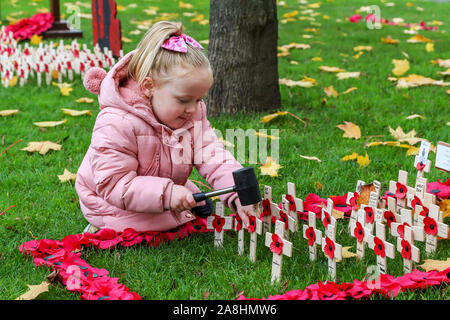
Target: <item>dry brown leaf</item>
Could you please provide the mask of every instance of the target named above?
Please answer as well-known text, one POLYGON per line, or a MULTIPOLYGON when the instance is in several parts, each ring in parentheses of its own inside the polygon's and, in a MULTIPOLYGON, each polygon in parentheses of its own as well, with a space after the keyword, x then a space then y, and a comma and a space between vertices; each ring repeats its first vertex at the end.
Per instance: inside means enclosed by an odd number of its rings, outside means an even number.
POLYGON ((352 49, 355 51, 370 51, 374 48, 371 46, 357 46, 352 49))
POLYGON ((324 66, 320 66, 319 69, 326 72, 344 72, 347 70, 343 69, 336 67, 324 66))
MULTIPOLYGON (((344 259, 356 257, 357 259, 358 255, 357 254, 350 251, 348 250, 352 248, 351 246, 344 246, 346 247, 342 247, 342 258, 344 259)), ((336 260, 336 262, 340 262, 343 260, 336 260)))
POLYGON ((393 40, 391 36, 387 36, 386 38, 381 38, 381 40, 383 43, 390 44, 396 44, 400 42, 400 40, 394 39, 393 40))
POLYGON ((94 99, 86 97, 82 97, 78 99, 75 101, 78 103, 91 103, 95 100, 94 99))
POLYGON ((415 114, 411 115, 405 118, 408 119, 413 119, 417 118, 424 119, 425 117, 419 114, 415 114))
POLYGON ((348 89, 341 94, 347 94, 353 91, 357 90, 357 88, 356 87, 352 87, 348 89))
POLYGON ((445 82, 442 80, 437 80, 419 75, 415 74, 412 74, 406 77, 398 78, 397 87, 397 89, 401 89, 410 88, 426 85, 446 86, 450 85, 450 82, 445 82))
POLYGON ((17 298, 14 300, 33 300, 38 297, 41 293, 47 292, 48 290, 49 283, 45 281, 38 285, 27 285, 29 289, 28 291, 17 298))
POLYGON ((266 123, 281 115, 285 115, 288 113, 285 111, 278 111, 278 112, 271 114, 267 115, 262 118, 261 119, 262 122, 266 123))
POLYGON ((441 271, 445 270, 450 267, 450 258, 447 258, 447 260, 439 260, 425 259, 423 264, 418 266, 425 270, 427 272, 434 270, 441 271))
POLYGON ((351 78, 359 78, 360 76, 360 72, 341 72, 336 74, 338 78, 338 80, 341 80, 351 78))
POLYGON ((444 199, 439 203, 440 209, 443 213, 442 217, 445 218, 446 218, 450 217, 450 199, 444 199))
POLYGON ((414 36, 407 40, 408 43, 422 43, 433 42, 433 40, 427 38, 419 34, 414 35, 414 36))
POLYGON ((292 80, 283 78, 279 79, 279 83, 284 85, 291 86, 298 86, 306 88, 309 88, 314 86, 317 85, 317 81, 315 79, 307 77, 304 77, 304 79, 297 81, 292 80))
POLYGON ((345 124, 343 124, 337 125, 338 128, 344 131, 343 137, 349 138, 360 139, 361 135, 361 131, 359 126, 351 122, 345 121, 344 120, 345 124))
POLYGON ((357 209, 359 210, 362 204, 367 205, 369 204, 370 194, 372 192, 376 192, 376 189, 372 182, 371 184, 368 184, 361 186, 361 191, 359 196, 357 199, 357 209))
POLYGON ((29 142, 27 146, 27 147, 21 149, 21 150, 31 152, 38 152, 42 155, 46 154, 49 150, 53 150, 58 151, 63 147, 61 145, 48 141, 43 141, 39 142, 29 142))

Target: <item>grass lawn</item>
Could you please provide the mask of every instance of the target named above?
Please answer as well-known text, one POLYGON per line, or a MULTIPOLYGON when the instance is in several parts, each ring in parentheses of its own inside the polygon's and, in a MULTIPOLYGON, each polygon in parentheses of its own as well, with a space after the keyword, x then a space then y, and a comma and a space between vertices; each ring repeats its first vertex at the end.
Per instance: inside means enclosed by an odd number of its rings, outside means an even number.
MULTIPOLYGON (((283 166, 275 177, 260 174, 260 164, 243 164, 255 166, 261 188, 265 185, 272 186, 274 201, 281 201, 281 195, 287 193, 287 181, 296 183, 297 197, 304 199, 311 192, 323 198, 354 191, 357 180, 371 182, 375 179, 382 183, 382 192, 388 189, 389 180, 397 180, 398 169, 407 170, 410 175, 409 186, 415 186, 414 156, 406 156, 406 149, 384 146, 365 148, 366 142, 393 140, 388 129, 400 126, 405 132, 416 131, 418 137, 425 138, 435 145, 439 141, 450 142, 450 113, 448 87, 428 86, 398 90, 395 83, 387 79, 392 75, 393 59, 409 59, 410 69, 405 75, 417 74, 439 80, 444 78, 436 73, 446 70, 429 61, 450 58, 450 27, 447 21, 450 4, 425 1, 392 1, 395 5, 389 7, 385 1, 376 0, 371 3, 380 6, 382 17, 389 20, 400 17, 407 23, 442 21, 437 32, 419 31, 422 35, 434 41, 434 52, 426 51, 424 43, 406 43, 412 35, 404 33, 405 27, 384 25, 379 29, 368 29, 365 22, 351 23, 347 20, 365 3, 357 0, 321 1, 320 8, 314 8, 313 1, 285 0, 286 6, 278 5, 280 47, 292 42, 310 44, 310 50, 290 49, 290 54, 279 58, 279 77, 298 81, 307 76, 315 79, 318 84, 311 88, 281 86, 282 109, 309 120, 307 127, 295 118, 285 115, 266 123, 259 121, 263 115, 224 115, 210 119, 211 124, 222 132, 234 128, 279 130, 279 164, 283 166), (338 80, 334 73, 320 71, 319 66, 332 66, 362 73, 358 79, 338 80), (335 126, 351 121, 361 128, 361 139, 342 138, 343 132, 335 126), (341 158, 354 152, 364 156, 366 151, 371 161, 367 167, 362 168, 354 161, 343 162, 341 158), (374 47, 357 58, 353 48, 361 45, 374 47), (332 86, 339 93, 338 97, 327 97, 323 89, 332 86), (390 36, 401 41, 396 45, 384 44, 380 38, 390 36), (292 20, 282 24, 283 16, 296 10, 292 20), (306 160, 299 155, 318 157, 322 162, 306 160), (412 114, 421 114, 423 118, 405 119, 412 114), (343 95, 344 91, 352 87, 358 90, 343 95), (324 61, 313 61, 312 57, 321 57, 324 61)), ((38 87, 33 79, 23 87, 0 88, 0 109, 19 109, 20 113, 11 117, 0 117, 0 152, 18 140, 23 139, 0 157, 0 212, 15 205, 0 217, 0 299, 15 299, 27 290, 27 284, 40 284, 51 271, 45 267, 36 267, 18 251, 20 244, 32 239, 63 239, 66 235, 80 233, 86 224, 79 206, 73 182, 61 183, 57 177, 66 169, 76 172, 89 145, 92 129, 99 110, 97 100, 92 104, 80 104, 74 101, 80 97, 97 97, 85 90, 80 79, 76 79, 70 96, 62 96, 57 86, 38 87), (63 144, 61 151, 51 151, 44 156, 19 150, 29 142, 47 140, 63 144), (93 115, 73 118, 63 114, 61 108, 90 109, 93 115), (67 124, 43 130, 32 124, 37 121, 56 121, 66 118, 67 124)), ((306 241, 299 232, 291 237, 294 246, 292 258, 284 258, 282 282, 270 285, 272 254, 264 245, 263 237, 259 237, 257 263, 251 263, 248 257, 248 233, 246 233, 246 255, 237 256, 237 235, 233 232, 226 232, 223 247, 219 252, 214 248, 212 234, 200 234, 152 249, 145 245, 107 250, 83 249, 83 258, 92 266, 106 269, 122 283, 145 299, 201 299, 208 292, 208 299, 235 299, 240 292, 247 297, 260 298, 307 286, 328 279, 326 258, 319 250, 317 262, 310 262, 306 241)), ((209 17, 209 2, 205 0, 189 0, 194 8, 180 8, 176 0, 148 0, 131 2, 118 0, 123 35, 132 41, 123 43, 124 53, 134 49, 145 31, 138 35, 129 33, 138 29, 136 22, 163 17, 184 22, 186 32, 198 40, 208 40, 209 26, 191 20, 199 14, 209 17), (149 15, 143 10, 157 7, 157 15, 149 15)), ((337 282, 351 282, 365 277, 367 267, 376 264, 376 255, 367 249, 365 259, 358 263, 351 259, 344 259, 337 267, 337 282)), ((1 11, 3 25, 8 24, 6 17, 29 17, 48 4, 44 1, 3 1, 1 11)), ((449 299, 448 286, 438 286, 423 290, 401 293, 396 299, 449 299)), ((338 220, 337 242, 355 251, 355 240, 347 232, 348 220, 338 220)), ((79 295, 70 293, 61 285, 56 285, 38 299, 79 299, 79 295)), ((445 240, 439 242, 437 252, 428 256, 422 255, 420 264, 426 258, 444 260, 450 256, 450 242, 445 240)), ((397 252, 394 260, 388 259, 388 272, 396 277, 403 274, 401 255, 397 252)), ((448 179, 449 175, 434 168, 435 154, 431 152, 429 158, 434 162, 431 171, 425 175, 429 182, 448 179)), ((91 19, 81 18, 82 43, 92 44, 91 19)), ((90 14, 89 0, 78 3, 81 13, 90 14)), ((69 1, 61 1, 61 13, 68 15, 65 4, 69 1)), ((194 170, 191 179, 204 181, 194 170)), ((389 242, 396 243, 396 238, 386 235, 389 242)), ((424 242, 415 243, 424 252, 424 242)))

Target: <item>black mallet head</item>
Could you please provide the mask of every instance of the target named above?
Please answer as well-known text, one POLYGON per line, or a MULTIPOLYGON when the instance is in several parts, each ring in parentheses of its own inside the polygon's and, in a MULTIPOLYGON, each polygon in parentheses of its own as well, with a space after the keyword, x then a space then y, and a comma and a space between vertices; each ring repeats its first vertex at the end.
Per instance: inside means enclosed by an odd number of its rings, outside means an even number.
POLYGON ((242 206, 244 206, 259 203, 261 200, 261 196, 258 181, 255 174, 253 167, 246 167, 232 172, 235 184, 234 188, 238 195, 242 206))

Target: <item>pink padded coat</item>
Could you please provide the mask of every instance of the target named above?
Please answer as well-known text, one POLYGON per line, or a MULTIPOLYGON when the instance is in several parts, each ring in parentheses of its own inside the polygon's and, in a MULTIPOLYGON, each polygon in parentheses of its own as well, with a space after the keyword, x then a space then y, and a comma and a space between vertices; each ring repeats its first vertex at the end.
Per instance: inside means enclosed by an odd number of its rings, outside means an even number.
MULTIPOLYGON (((203 102, 191 119, 184 124, 182 128, 173 130, 156 120, 149 99, 144 95, 133 90, 136 82, 127 76, 127 67, 134 50, 123 57, 108 73, 100 68, 93 68, 88 71, 84 79, 85 88, 98 95, 98 99, 101 110, 98 115, 94 126, 90 145, 78 171, 75 185, 79 198, 81 210, 88 222, 100 228, 110 228, 116 231, 132 228, 138 231, 167 231, 196 218, 189 210, 177 214, 169 210, 172 187, 174 184, 187 186, 193 193, 200 192, 199 188, 188 179, 195 166, 201 176, 215 189, 227 188, 234 185, 232 172, 242 167, 226 149, 218 139, 206 117, 206 107, 203 102)), ((220 200, 233 211, 237 211, 233 201, 237 198, 236 192, 220 196, 220 200)))

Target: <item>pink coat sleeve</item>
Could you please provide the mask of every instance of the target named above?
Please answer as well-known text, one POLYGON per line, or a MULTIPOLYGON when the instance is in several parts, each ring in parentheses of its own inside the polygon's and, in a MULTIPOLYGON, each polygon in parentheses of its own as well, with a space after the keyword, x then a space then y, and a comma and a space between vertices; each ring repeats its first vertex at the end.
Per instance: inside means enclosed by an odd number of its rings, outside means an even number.
POLYGON ((91 143, 91 155, 89 159, 92 170, 97 194, 109 203, 121 209, 135 212, 150 213, 162 212, 169 208, 173 183, 171 179, 152 176, 137 176, 138 161, 137 156, 138 151, 136 139, 131 122, 123 116, 110 113, 105 113, 98 117, 93 133, 91 143))
MULTIPOLYGON (((208 184, 212 186, 216 190, 233 186, 234 182, 232 172, 243 167, 233 156, 230 152, 226 150, 222 142, 218 139, 207 118, 206 117, 206 108, 205 104, 202 104, 203 114, 201 125, 202 136, 195 135, 194 152, 194 163, 200 175, 207 180, 208 184)), ((225 194, 220 196, 220 200, 233 211, 236 211, 234 200, 239 197, 236 192, 225 194)))

